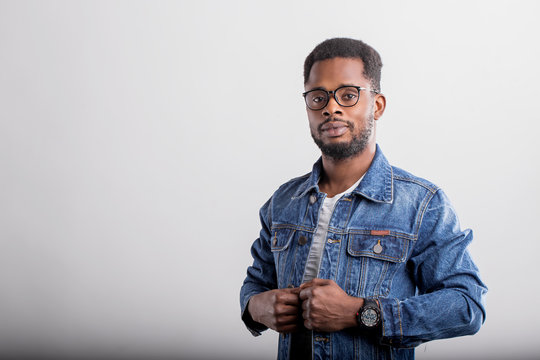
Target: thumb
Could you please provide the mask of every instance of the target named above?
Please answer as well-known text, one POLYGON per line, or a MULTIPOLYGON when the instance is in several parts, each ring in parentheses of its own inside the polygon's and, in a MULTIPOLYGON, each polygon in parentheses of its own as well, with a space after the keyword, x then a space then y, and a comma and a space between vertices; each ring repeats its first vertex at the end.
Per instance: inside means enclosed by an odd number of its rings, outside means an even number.
POLYGON ((300 293, 301 289, 300 287, 296 287, 294 288, 286 288, 285 290, 290 293, 293 294, 298 295, 300 293))
POLYGON ((299 289, 302 290, 310 287, 314 285, 314 280, 310 280, 310 281, 304 283, 300 285, 299 289))

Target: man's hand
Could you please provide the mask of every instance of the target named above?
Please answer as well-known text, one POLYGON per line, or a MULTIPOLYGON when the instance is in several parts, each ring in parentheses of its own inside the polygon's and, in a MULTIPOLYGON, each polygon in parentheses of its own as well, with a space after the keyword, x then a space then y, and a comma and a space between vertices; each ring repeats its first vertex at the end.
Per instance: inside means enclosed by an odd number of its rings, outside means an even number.
POLYGON ((328 332, 338 331, 349 327, 353 327, 357 325, 356 314, 363 304, 363 299, 349 296, 332 280, 325 280, 316 278, 309 282, 305 283, 300 286, 300 298, 302 302, 304 325, 307 329, 328 332))
POLYGON ((253 320, 281 333, 289 333, 297 331, 301 324, 300 309, 299 288, 288 288, 286 289, 280 289, 270 290, 253 296, 248 303, 248 310, 253 320))

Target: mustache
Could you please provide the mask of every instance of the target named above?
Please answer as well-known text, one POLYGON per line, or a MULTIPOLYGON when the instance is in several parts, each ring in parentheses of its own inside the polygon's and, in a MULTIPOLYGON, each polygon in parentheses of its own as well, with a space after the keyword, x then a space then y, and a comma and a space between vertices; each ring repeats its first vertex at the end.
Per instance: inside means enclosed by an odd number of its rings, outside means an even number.
POLYGON ((330 122, 341 122, 347 124, 347 125, 351 130, 354 129, 354 123, 353 123, 350 121, 342 119, 336 118, 335 117, 333 118, 332 117, 325 119, 318 127, 318 131, 321 132, 322 132, 322 127, 330 122))

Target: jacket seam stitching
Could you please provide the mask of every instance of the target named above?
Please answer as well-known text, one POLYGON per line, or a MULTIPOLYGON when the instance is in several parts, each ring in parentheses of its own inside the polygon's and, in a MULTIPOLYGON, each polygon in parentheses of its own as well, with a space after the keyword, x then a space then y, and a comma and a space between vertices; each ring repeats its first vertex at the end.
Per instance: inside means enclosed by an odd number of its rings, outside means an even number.
POLYGON ((416 221, 415 227, 416 226, 415 236, 418 240, 420 230, 424 216, 425 212, 426 212, 428 207, 436 192, 431 193, 431 196, 426 197, 424 200, 425 206, 424 203, 421 211, 420 211, 416 221))
POLYGON ((400 345, 403 341, 403 332, 402 323, 400 307, 399 300, 397 299, 395 299, 397 305, 398 317, 400 333, 400 345))
POLYGON ((420 186, 428 190, 432 193, 438 192, 439 188, 439 187, 435 185, 432 186, 430 185, 415 179, 411 178, 402 177, 398 175, 394 175, 395 180, 400 180, 406 182, 410 182, 420 186))
POLYGON ((274 230, 281 229, 285 229, 297 231, 304 231, 312 233, 314 233, 316 228, 307 227, 302 225, 284 224, 273 224, 271 228, 272 232, 274 230))

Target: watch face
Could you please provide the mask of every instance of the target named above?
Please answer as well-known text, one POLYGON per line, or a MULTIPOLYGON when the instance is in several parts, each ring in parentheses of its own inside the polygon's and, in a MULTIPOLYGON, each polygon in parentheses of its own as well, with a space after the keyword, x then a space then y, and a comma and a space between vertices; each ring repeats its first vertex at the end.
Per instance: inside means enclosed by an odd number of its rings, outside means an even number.
POLYGON ((379 320, 379 316, 376 310, 375 310, 371 308, 367 308, 366 310, 365 308, 361 315, 361 320, 364 326, 371 327, 373 327, 377 325, 379 320))

